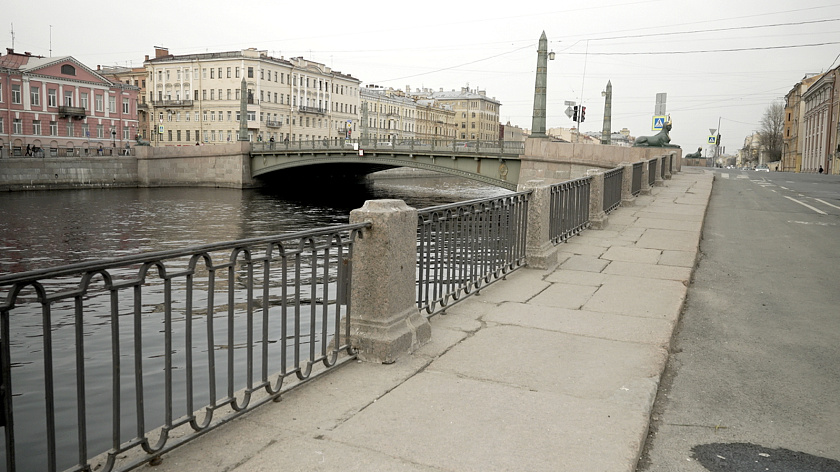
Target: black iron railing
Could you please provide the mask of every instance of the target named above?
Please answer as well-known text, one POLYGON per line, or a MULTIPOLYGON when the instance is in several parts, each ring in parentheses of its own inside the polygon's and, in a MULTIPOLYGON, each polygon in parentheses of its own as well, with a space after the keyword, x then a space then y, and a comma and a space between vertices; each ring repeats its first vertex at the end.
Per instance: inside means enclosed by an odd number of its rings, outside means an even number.
POLYGON ((524 265, 525 261, 526 230, 530 192, 522 192, 501 197, 477 200, 422 209, 418 213, 417 279, 417 307, 431 316, 440 312, 469 295, 524 265))
POLYGON ((578 234, 590 226, 589 213, 591 176, 564 182, 551 186, 550 215, 550 240, 555 244, 562 242, 578 234))
POLYGON ((643 167, 644 162, 638 162, 633 164, 632 171, 631 194, 635 196, 640 195, 642 187, 643 167))
POLYGON ((656 176, 657 168, 656 159, 651 159, 648 164, 649 168, 648 169, 648 185, 652 187, 655 185, 656 176))
POLYGON ((5 444, 3 460, 7 471, 98 471, 125 470, 149 461, 180 444, 274 398, 286 390, 356 356, 349 344, 349 290, 353 245, 359 231, 370 224, 355 224, 271 237, 258 238, 65 266, 0 277, 0 417, 5 444))
POLYGON ((623 174, 623 167, 618 167, 604 173, 603 207, 604 212, 609 213, 620 205, 621 201, 621 193, 623 174))

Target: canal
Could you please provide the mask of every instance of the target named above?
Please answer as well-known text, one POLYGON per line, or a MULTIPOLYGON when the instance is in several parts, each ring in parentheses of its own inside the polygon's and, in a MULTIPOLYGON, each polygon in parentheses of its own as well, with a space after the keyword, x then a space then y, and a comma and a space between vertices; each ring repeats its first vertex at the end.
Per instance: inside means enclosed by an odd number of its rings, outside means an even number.
MULTIPOLYGON (((314 182, 307 186, 265 188, 244 190, 215 188, 124 188, 0 193, 0 275, 159 250, 176 249, 210 243, 301 231, 348 222, 350 212, 371 199, 398 198, 418 209, 441 204, 507 194, 506 190, 452 177, 427 177, 423 178, 383 178, 363 183, 314 182)), ((39 313, 17 310, 13 313, 11 342, 17 452, 17 470, 42 470, 44 446, 40 426, 30 429, 28 425, 41 425, 43 416, 43 336, 39 313)), ((59 469, 70 466, 77 441, 72 439, 75 420, 69 414, 74 401, 72 378, 73 337, 71 319, 58 317, 51 335, 56 364, 57 428, 59 435, 59 469)), ((97 385, 97 366, 106 372, 110 344, 97 342, 100 331, 105 341, 107 322, 98 313, 90 313, 85 322, 86 354, 90 377, 88 415, 92 422, 108 409, 109 384, 97 385)), ((93 451, 104 450, 108 435, 107 427, 98 432, 95 426, 87 440, 93 451)), ((146 360, 154 365, 163 346, 149 342, 146 360)), ((150 390, 162 388, 150 383, 150 390)), ((6 460, 0 456, 0 470, 6 460)))

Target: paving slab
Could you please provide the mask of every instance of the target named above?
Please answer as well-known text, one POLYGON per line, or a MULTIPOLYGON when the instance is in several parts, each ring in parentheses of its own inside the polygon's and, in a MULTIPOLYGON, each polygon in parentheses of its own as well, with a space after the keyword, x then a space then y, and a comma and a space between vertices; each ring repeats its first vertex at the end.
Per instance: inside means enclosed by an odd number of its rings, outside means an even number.
POLYGON ((564 263, 560 265, 560 268, 564 270, 586 271, 593 272, 601 272, 610 262, 596 257, 581 255, 574 255, 568 258, 564 263))
POLYGON ((680 312, 685 299, 687 288, 683 283, 671 280, 658 280, 646 278, 617 275, 608 275, 603 284, 598 290, 581 309, 587 310, 621 314, 644 317, 651 317, 672 320, 676 320, 680 312))
POLYGON ((600 257, 603 259, 613 261, 636 262, 650 264, 656 264, 660 258, 661 252, 660 250, 656 249, 633 247, 611 247, 600 257))
POLYGON ((621 275, 656 279, 673 280, 687 284, 691 276, 691 268, 685 267, 671 266, 655 264, 620 261, 614 261, 604 269, 604 274, 621 275))

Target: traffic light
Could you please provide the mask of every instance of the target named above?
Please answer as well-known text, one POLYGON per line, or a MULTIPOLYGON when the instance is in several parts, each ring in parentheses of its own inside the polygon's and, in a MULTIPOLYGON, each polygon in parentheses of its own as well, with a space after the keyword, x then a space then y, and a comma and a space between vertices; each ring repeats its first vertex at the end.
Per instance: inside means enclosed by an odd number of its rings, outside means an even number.
POLYGON ((572 116, 573 121, 577 122, 578 112, 578 106, 574 106, 573 109, 573 118, 572 116))
POLYGON ((586 108, 587 107, 583 106, 581 108, 581 113, 580 122, 584 122, 585 120, 585 114, 586 108))

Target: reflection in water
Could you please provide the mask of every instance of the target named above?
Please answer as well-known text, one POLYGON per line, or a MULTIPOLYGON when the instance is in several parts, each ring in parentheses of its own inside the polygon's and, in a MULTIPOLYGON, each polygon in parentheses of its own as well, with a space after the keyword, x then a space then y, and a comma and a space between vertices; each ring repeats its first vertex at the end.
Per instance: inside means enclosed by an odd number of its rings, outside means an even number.
MULTIPOLYGON (((125 255, 299 231, 348 222, 349 212, 371 199, 398 198, 417 208, 503 194, 507 191, 453 178, 391 179, 365 184, 326 182, 313 184, 304 190, 287 186, 250 190, 204 188, 113 189, 6 193, 0 196, 0 275, 125 255)), ((107 295, 89 296, 83 331, 89 427, 110 424, 111 323, 107 295)), ((32 306, 13 311, 11 339, 16 412, 28 410, 37 422, 43 415, 43 333, 40 313, 32 306)), ((75 361, 76 343, 75 318, 71 305, 55 306, 50 323, 56 379, 56 414, 59 448, 66 459, 77 446, 75 430, 75 361)), ((152 425, 162 413, 159 393, 162 388, 164 327, 155 306, 163 304, 163 293, 153 287, 143 293, 142 351, 147 405, 154 413, 147 418, 152 425)), ((123 412, 133 412, 134 375, 132 366, 134 335, 131 326, 131 299, 121 299, 118 335, 123 366, 121 380, 123 412)), ((43 468, 43 436, 18 436, 19 470, 43 468)), ((220 317, 213 350, 227 351, 233 347, 239 365, 242 333, 237 333, 231 347, 220 317)), ((88 438, 91 447, 107 444, 110 431, 93 427, 88 438)), ((208 385, 200 367, 207 353, 206 347, 193 358, 197 368, 196 385, 208 385)), ((172 348, 174 369, 183 370, 184 346, 177 343, 172 348)), ((175 317, 171 329, 175 339, 183 339, 184 317, 175 317)), ((131 436, 132 421, 123 422, 124 438, 131 436)), ((183 385, 175 383, 175 398, 182 398, 183 385)), ((275 344, 282 336, 272 331, 269 337, 275 344)), ((204 299, 200 289, 195 302, 201 307, 204 299)), ((219 376, 217 388, 222 392, 225 379, 219 376)), ((19 423, 28 416, 23 413, 15 419, 19 423)), ((206 399, 206 392, 197 394, 197 400, 206 399)), ((225 366, 225 356, 219 359, 220 368, 225 366)), ((244 370, 237 369, 236 376, 244 376, 244 370)), ((183 407, 175 416, 186 413, 183 407)), ((93 283, 101 287, 101 278, 93 283)))

